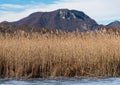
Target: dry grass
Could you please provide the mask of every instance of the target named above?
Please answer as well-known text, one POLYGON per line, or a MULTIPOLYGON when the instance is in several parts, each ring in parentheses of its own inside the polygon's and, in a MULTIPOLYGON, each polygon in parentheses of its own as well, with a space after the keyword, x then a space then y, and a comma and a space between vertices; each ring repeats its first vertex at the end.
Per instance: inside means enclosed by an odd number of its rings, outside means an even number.
POLYGON ((22 33, 13 34, 11 35, 7 34, 3 35, 1 33, 0 38, 0 77, 3 78, 38 78, 57 77, 61 77, 59 76, 66 77, 115 77, 120 76, 120 36, 116 34, 112 33, 108 34, 109 33, 100 32, 92 33, 81 33, 75 32, 77 33, 73 33, 53 34, 48 34, 50 33, 45 34, 31 33, 32 34, 22 33))

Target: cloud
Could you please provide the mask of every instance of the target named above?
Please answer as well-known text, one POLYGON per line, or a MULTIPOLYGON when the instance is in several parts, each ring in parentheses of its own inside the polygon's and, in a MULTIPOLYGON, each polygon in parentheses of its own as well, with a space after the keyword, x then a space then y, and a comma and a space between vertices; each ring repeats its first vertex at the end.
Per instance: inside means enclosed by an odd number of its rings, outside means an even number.
MULTIPOLYGON (((43 6, 45 9, 46 4, 36 4, 38 5, 34 4, 35 5, 27 5, 23 6, 22 8, 22 4, 21 7, 22 9, 24 7, 24 10, 22 11, 9 11, 11 10, 8 11, 0 10, 0 22, 5 21, 9 21, 10 22, 19 20, 25 17, 34 12, 35 12, 39 11, 43 9, 44 11, 43 6), (41 8, 39 7, 42 6, 41 8)), ((8 9, 7 7, 6 9, 8 9)), ((15 8, 15 7, 14 6, 14 8, 15 8)), ((17 8, 16 7, 16 9, 17 9, 17 8)))
MULTIPOLYGON (((98 23, 103 24, 101 23, 105 24, 115 20, 120 20, 120 9, 119 9, 120 7, 119 2, 120 4, 120 0, 61 0, 59 1, 55 1, 55 2, 51 4, 37 3, 34 2, 34 4, 29 4, 28 6, 28 4, 23 6, 21 5, 14 5, 6 4, 2 5, 3 6, 7 8, 14 8, 19 9, 23 8, 24 10, 19 12, 17 11, 2 12, 1 14, 2 9, 1 11, 0 9, 0 21, 6 21, 4 20, 11 21, 15 21, 27 16, 32 13, 38 11, 50 11, 62 8, 74 9, 79 10, 84 12, 89 16, 96 20, 98 23)), ((1 8, 1 5, 0 6, 1 8)))
POLYGON ((21 5, 9 4, 1 4, 0 7, 5 8, 17 8, 15 9, 19 8, 17 9, 21 8, 25 8, 21 5))

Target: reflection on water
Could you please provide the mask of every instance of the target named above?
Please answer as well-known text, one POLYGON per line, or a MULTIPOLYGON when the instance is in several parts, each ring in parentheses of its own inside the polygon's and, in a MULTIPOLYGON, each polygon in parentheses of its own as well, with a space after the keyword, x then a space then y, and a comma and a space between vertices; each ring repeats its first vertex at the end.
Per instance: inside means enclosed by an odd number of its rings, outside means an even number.
POLYGON ((38 79, 30 80, 0 80, 0 85, 120 85, 120 78, 110 78, 106 79, 75 79, 61 80, 56 79, 58 80, 42 80, 38 79))

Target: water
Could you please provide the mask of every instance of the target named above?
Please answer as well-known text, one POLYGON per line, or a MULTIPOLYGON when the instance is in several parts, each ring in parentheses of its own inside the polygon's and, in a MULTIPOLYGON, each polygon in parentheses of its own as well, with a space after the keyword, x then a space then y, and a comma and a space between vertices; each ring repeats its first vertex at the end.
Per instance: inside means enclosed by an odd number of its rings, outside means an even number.
POLYGON ((109 78, 105 79, 75 79, 61 80, 37 80, 39 79, 31 80, 0 80, 0 85, 120 85, 120 78, 109 78))

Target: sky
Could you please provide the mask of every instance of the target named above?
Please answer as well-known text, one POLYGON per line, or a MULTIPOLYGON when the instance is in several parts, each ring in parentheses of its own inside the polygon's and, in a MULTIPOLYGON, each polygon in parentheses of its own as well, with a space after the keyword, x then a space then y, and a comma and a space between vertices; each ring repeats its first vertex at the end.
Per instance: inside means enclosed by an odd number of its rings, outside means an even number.
POLYGON ((0 22, 4 21, 8 21, 11 22, 16 21, 28 16, 29 15, 34 12, 43 11, 41 12, 51 11, 59 9, 63 9, 66 8, 72 10, 70 9, 74 9, 77 10, 82 11, 96 21, 97 21, 98 24, 103 24, 105 25, 113 21, 119 20, 120 22, 120 0, 0 0, 0 22))

